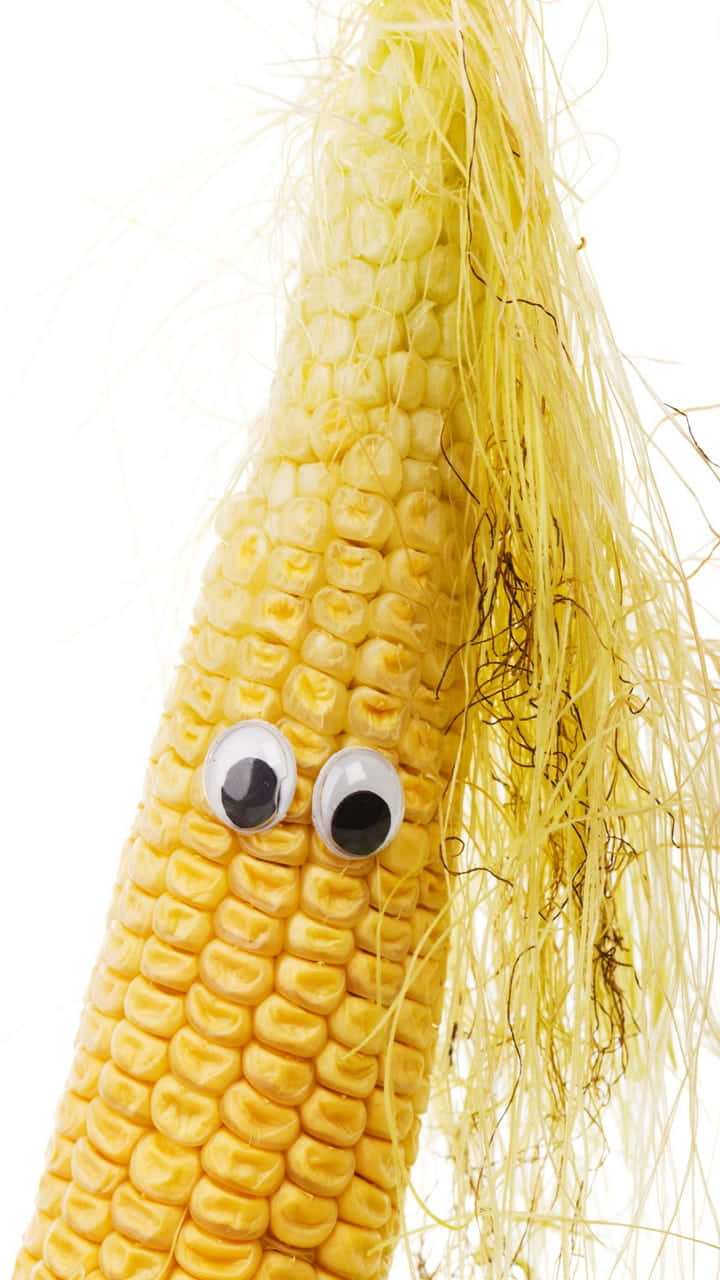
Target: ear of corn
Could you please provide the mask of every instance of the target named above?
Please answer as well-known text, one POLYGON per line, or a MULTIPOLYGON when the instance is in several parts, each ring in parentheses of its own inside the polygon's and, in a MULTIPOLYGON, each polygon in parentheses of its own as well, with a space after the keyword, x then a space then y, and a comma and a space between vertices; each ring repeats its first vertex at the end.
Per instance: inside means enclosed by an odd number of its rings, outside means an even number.
POLYGON ((446 1007, 434 1100, 453 1177, 446 1219, 452 1225, 446 1273, 512 1276, 515 1263, 571 1273, 577 1249, 593 1274, 585 1203, 601 1149, 605 1097, 649 1030, 660 1061, 677 995, 706 1004, 711 971, 703 958, 687 959, 683 916, 717 880, 711 821, 719 771, 710 733, 717 704, 671 529, 645 476, 645 449, 621 376, 611 368, 592 314, 598 303, 580 270, 554 195, 553 174, 518 37, 502 0, 371 0, 357 68, 325 85, 314 145, 315 198, 262 443, 245 490, 226 503, 190 636, 153 750, 145 794, 122 860, 102 954, 92 978, 75 1058, 15 1280, 373 1280, 387 1271, 426 1104, 443 1000, 446 1007), (299 779, 285 819, 270 829, 240 836, 215 818, 201 778, 208 750, 228 727, 257 719, 279 727, 292 748, 299 779), (311 824, 316 778, 340 749, 370 746, 399 769, 405 818, 393 842, 363 863, 340 860, 311 824), (630 522, 619 452, 641 459, 632 481, 642 516, 630 522))

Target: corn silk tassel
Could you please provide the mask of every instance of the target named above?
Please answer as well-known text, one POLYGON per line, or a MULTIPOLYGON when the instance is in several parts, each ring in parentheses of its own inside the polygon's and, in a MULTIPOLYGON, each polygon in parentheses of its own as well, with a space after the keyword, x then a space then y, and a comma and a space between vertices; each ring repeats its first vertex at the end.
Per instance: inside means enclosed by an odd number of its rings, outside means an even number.
POLYGON ((646 445, 592 289, 564 223, 524 49, 530 13, 499 0, 373 0, 354 15, 325 81, 312 89, 312 204, 262 441, 218 519, 220 538, 153 753, 145 795, 126 851, 34 1217, 17 1264, 15 1280, 360 1280, 386 1274, 394 1254, 418 1275, 487 1277, 632 1274, 637 1232, 598 1245, 587 1202, 606 1153, 606 1103, 620 1077, 645 1074, 650 1082, 626 1127, 644 1153, 635 1203, 641 1205, 663 1144, 661 1073, 673 1067, 693 1082, 709 995, 716 916, 717 693, 668 517, 653 484, 646 445), (299 776, 280 822, 257 832, 220 821, 204 761, 224 730, 257 721, 281 730, 299 776), (320 781, 340 750, 368 748, 387 764, 404 800, 403 826, 379 852, 349 851, 323 811, 320 781), (409 1174, 419 1144, 443 1170, 423 1201, 409 1174))

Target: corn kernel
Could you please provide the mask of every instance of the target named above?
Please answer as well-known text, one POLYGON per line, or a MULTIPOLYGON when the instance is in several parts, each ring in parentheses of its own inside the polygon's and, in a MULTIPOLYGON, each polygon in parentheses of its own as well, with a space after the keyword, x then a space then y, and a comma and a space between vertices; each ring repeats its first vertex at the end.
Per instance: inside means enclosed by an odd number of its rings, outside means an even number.
POLYGON ((314 1079, 313 1063, 281 1054, 253 1040, 244 1050, 242 1063, 244 1076, 258 1091, 273 1101, 290 1106, 296 1106, 303 1102, 312 1090, 314 1079))

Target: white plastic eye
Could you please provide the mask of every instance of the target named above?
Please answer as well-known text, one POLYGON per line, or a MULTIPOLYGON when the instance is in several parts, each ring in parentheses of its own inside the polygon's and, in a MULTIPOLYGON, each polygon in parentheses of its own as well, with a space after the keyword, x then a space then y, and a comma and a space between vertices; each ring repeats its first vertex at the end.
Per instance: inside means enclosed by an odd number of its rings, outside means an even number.
POLYGON ((340 855, 349 858, 363 858, 376 853, 394 838, 402 822, 404 813, 404 794, 400 777, 391 763, 380 753, 365 747, 348 747, 334 754, 321 769, 313 789, 312 815, 315 828, 326 845, 340 855))
POLYGON ((222 733, 213 743, 206 758, 203 777, 206 795, 212 810, 221 821, 239 831, 244 832, 267 830, 281 820, 287 812, 293 797, 297 780, 296 762, 289 742, 275 726, 261 720, 240 721, 222 733))

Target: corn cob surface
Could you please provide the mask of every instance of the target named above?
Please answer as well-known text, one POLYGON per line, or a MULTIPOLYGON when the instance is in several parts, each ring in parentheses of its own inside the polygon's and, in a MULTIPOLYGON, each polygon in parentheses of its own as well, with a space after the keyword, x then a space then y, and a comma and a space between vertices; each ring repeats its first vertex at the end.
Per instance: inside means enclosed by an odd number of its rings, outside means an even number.
MULTIPOLYGON (((279 364, 263 446, 248 490, 227 502, 218 519, 219 540, 152 752, 145 792, 126 848, 32 1220, 15 1268, 15 1280, 368 1280, 387 1271, 407 1172, 416 1154, 443 994, 447 882, 440 851, 439 804, 454 765, 465 693, 460 671, 447 663, 460 635, 464 495, 456 474, 464 444, 453 423, 460 390, 454 304, 459 268, 458 172, 450 150, 429 136, 412 94, 416 47, 370 31, 368 62, 352 77, 339 124, 323 145, 321 186, 279 364), (239 832, 221 821, 209 803, 203 770, 210 748, 230 726, 257 721, 277 727, 292 747, 298 781, 285 817, 267 830, 239 832), (352 860, 339 855, 312 825, 313 788, 321 768, 347 748, 368 748, 393 764, 401 783, 405 811, 398 833, 380 852, 352 860)), ((458 107, 454 85, 437 82, 437 107, 449 131, 458 107)))

